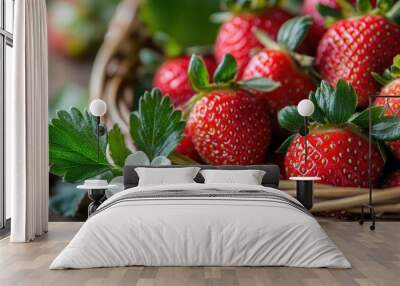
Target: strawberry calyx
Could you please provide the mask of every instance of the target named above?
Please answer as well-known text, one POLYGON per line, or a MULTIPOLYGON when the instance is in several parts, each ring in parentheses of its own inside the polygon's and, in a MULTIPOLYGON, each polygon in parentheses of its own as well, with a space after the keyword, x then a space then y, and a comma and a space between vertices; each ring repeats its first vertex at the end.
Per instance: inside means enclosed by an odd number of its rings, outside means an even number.
POLYGON ((210 77, 204 61, 202 57, 194 54, 192 56, 189 64, 188 73, 189 80, 194 90, 198 92, 206 93, 215 90, 234 90, 241 89, 266 92, 276 89, 280 84, 272 80, 262 77, 237 81, 237 64, 235 58, 230 54, 226 54, 216 69, 213 75, 213 82, 210 81, 210 77))
POLYGON ((302 54, 296 52, 296 50, 302 43, 306 37, 309 30, 312 24, 312 16, 302 16, 293 18, 285 22, 281 27, 278 32, 276 41, 270 38, 267 34, 260 30, 255 30, 254 33, 258 40, 268 49, 284 51, 288 54, 299 68, 308 73, 314 78, 318 77, 316 72, 312 68, 314 64, 314 57, 302 54))
MULTIPOLYGON (((369 118, 371 118, 372 127, 371 131, 371 135, 374 140, 379 146, 383 146, 383 141, 388 141, 400 139, 400 117, 388 116, 384 114, 384 108, 381 106, 373 106, 360 112, 356 112, 357 102, 357 95, 354 89, 350 84, 343 80, 339 80, 335 88, 329 85, 329 83, 323 80, 317 90, 310 92, 309 99, 313 102, 315 109, 310 118, 310 130, 324 130, 333 128, 350 129, 354 133, 364 136, 368 135, 369 125, 369 118)), ((287 149, 292 141, 297 135, 300 129, 304 127, 303 118, 298 112, 296 106, 288 106, 278 111, 278 121, 281 127, 287 129, 293 133, 289 138, 284 141, 277 151, 285 153, 287 149)), ((386 158, 382 150, 382 157, 386 158)))
POLYGON ((400 55, 398 55, 393 59, 393 63, 390 68, 386 69, 382 74, 380 74, 373 72, 371 73, 373 78, 379 83, 383 86, 396 79, 400 78, 400 55))
POLYGON ((357 0, 355 6, 347 0, 336 0, 336 1, 340 8, 333 8, 320 3, 318 3, 316 7, 318 11, 325 19, 325 26, 329 27, 339 20, 368 15, 379 15, 389 19, 398 24, 400 24, 400 2, 396 2, 392 0, 377 0, 375 7, 370 0, 357 0))
POLYGON ((265 78, 261 77, 237 81, 237 64, 235 59, 231 54, 226 54, 216 69, 213 75, 213 82, 210 81, 210 76, 203 59, 200 55, 193 54, 190 60, 188 71, 188 77, 193 89, 198 93, 191 98, 185 108, 184 108, 186 112, 190 112, 196 102, 209 93, 216 90, 230 90, 232 91, 240 89, 250 91, 254 91, 269 92, 279 87, 281 83, 265 78))
POLYGON ((272 40, 266 33, 258 29, 254 31, 255 35, 260 42, 266 47, 270 49, 281 50, 285 50, 290 52, 294 52, 300 45, 304 40, 312 23, 312 16, 302 16, 290 19, 283 24, 280 28, 278 32, 276 41, 272 40))

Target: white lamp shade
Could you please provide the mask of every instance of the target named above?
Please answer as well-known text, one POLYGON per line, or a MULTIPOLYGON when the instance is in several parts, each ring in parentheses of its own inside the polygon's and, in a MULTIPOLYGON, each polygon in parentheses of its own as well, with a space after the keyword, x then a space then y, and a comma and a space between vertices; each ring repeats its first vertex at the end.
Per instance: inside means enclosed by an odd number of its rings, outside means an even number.
POLYGON ((314 113, 314 109, 315 109, 314 105, 312 101, 308 99, 302 99, 298 104, 297 109, 300 115, 304 117, 308 117, 312 115, 314 113))
POLYGON ((106 104, 103 100, 98 99, 94 99, 96 100, 91 101, 89 108, 91 114, 95 116, 101 117, 102 116, 106 113, 107 109, 107 105, 106 104))

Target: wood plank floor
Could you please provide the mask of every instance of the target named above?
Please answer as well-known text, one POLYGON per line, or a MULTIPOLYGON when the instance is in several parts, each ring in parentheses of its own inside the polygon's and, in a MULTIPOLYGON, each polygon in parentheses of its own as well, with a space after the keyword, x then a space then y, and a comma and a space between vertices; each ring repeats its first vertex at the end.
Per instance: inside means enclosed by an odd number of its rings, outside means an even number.
POLYGON ((0 286, 7 286, 27 285, 31 286, 42 285, 72 286, 79 285, 99 285, 176 286, 184 285, 205 286, 225 285, 230 286, 299 285, 359 285, 363 286, 378 285, 386 286, 400 285, 400 222, 378 222, 376 232, 370 232, 367 225, 359 226, 357 222, 345 222, 321 221, 320 223, 352 263, 353 268, 348 270, 330 269, 311 269, 276 267, 134 267, 79 270, 48 270, 48 266, 81 226, 81 223, 50 223, 50 230, 48 234, 32 243, 26 244, 10 244, 7 237, 0 241, 0 286))

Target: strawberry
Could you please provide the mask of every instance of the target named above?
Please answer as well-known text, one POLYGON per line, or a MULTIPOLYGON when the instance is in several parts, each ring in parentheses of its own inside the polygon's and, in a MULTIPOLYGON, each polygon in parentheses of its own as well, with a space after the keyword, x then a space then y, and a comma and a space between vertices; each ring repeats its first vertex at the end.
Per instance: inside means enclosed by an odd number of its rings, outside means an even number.
POLYGON ((270 130, 268 114, 264 108, 259 104, 259 100, 245 91, 220 91, 216 90, 209 93, 199 101, 194 107, 189 119, 189 121, 194 127, 193 140, 196 149, 200 155, 207 163, 219 165, 228 164, 254 164, 263 162, 270 142, 270 130))
MULTIPOLYGON (((382 75, 376 74, 378 73, 373 73, 373 77, 380 83, 384 86, 379 94, 382 96, 400 96, 400 55, 398 55, 394 58, 392 67, 386 70, 382 75)), ((389 116, 395 116, 400 117, 400 97, 393 97, 391 98, 377 98, 375 101, 375 105, 385 107, 385 114, 389 116)), ((400 140, 396 140, 392 141, 387 141, 386 144, 397 159, 400 160, 400 140)))
MULTIPOLYGON (((365 15, 370 11, 371 5, 354 10, 351 5, 342 11, 338 17, 343 18, 349 17, 350 18, 340 20, 331 26, 322 38, 318 46, 317 51, 316 64, 323 78, 327 80, 330 84, 335 85, 339 79, 343 79, 351 83, 357 92, 358 96, 358 103, 360 107, 366 107, 368 104, 368 96, 377 92, 379 87, 377 83, 372 80, 371 72, 376 72, 381 73, 391 62, 394 56, 400 53, 400 26, 383 15, 389 6, 390 8, 390 2, 386 5, 379 5, 379 16, 375 8, 372 15, 365 15), (352 16, 357 14, 357 18, 352 16)), ((395 5, 392 9, 398 9, 399 5, 395 5)), ((393 15, 393 11, 389 11, 387 15, 393 15)), ((337 11, 329 15, 332 19, 333 14, 337 13, 337 11)), ((369 2, 359 1, 365 4, 369 2)), ((327 12, 331 10, 326 7, 327 12)))
MULTIPOLYGON (((327 29, 325 25, 325 19, 318 10, 319 3, 325 6, 337 10, 340 14, 340 6, 336 0, 304 0, 301 9, 301 13, 304 15, 310 15, 313 19, 313 23, 311 27, 310 26, 310 31, 308 37, 310 42, 314 43, 318 43, 327 29)), ((352 0, 348 1, 353 4, 357 1, 352 0)), ((375 0, 372 1, 375 5, 375 0)))
POLYGON ((313 23, 310 28, 309 35, 310 42, 318 43, 323 35, 326 31, 325 24, 325 20, 323 16, 319 12, 317 9, 317 4, 322 4, 331 8, 335 9, 339 9, 339 5, 337 4, 336 0, 304 0, 302 5, 301 12, 304 15, 310 15, 313 19, 313 23))
MULTIPOLYGON (((195 93, 193 89, 192 89, 188 80, 187 72, 189 64, 190 58, 187 56, 180 57, 166 60, 158 69, 155 74, 153 80, 153 86, 158 88, 165 94, 169 96, 171 101, 175 107, 177 107, 187 102, 195 93)), ((211 73, 215 71, 216 65, 215 60, 211 57, 204 57, 204 61, 206 65, 208 72, 211 73)))
MULTIPOLYGON (((368 187, 368 180, 364 180, 368 175, 368 138, 359 134, 354 130, 342 128, 316 128, 312 129, 307 137, 308 151, 308 160, 304 162, 304 136, 296 136, 289 148, 285 160, 285 169, 288 176, 317 176, 321 177, 321 182, 327 184, 339 186, 353 186, 368 187)), ((372 153, 373 163, 373 179, 374 185, 378 183, 383 170, 383 160, 377 148, 375 146, 372 153)))
POLYGON ((257 95, 264 97, 268 103, 268 109, 275 127, 276 123, 276 115, 278 110, 288 105, 296 104, 302 99, 307 98, 309 92, 315 89, 315 85, 307 71, 307 67, 300 67, 303 63, 299 61, 306 59, 310 61, 309 57, 294 53, 295 49, 299 46, 304 39, 312 22, 311 17, 307 16, 290 19, 282 25, 278 35, 277 42, 275 42, 266 35, 256 30, 257 37, 264 43, 266 47, 253 56, 246 68, 243 75, 242 79, 248 79, 256 77, 265 77, 281 83, 280 87, 271 92, 258 92, 257 95))
POLYGON ((197 162, 202 162, 201 158, 195 148, 192 139, 193 128, 188 124, 187 124, 184 130, 183 137, 176 147, 176 152, 178 153, 186 156, 197 162))
POLYGON ((281 25, 286 21, 292 17, 292 15, 282 9, 276 8, 271 8, 259 13, 240 13, 231 17, 222 24, 217 36, 214 51, 217 62, 221 62, 225 54, 229 53, 236 59, 238 66, 238 77, 242 75, 243 71, 250 59, 253 49, 262 48, 262 46, 256 38, 253 32, 257 29, 265 32, 273 39, 275 39, 281 25))
POLYGON ((385 179, 383 185, 384 188, 388 188, 400 186, 400 169, 397 169, 389 174, 385 179))
MULTIPOLYGON (((305 138, 296 133, 290 136, 282 145, 278 151, 286 152, 285 163, 285 169, 288 176, 320 176, 322 183, 339 186, 356 187, 368 187, 368 154, 369 144, 367 135, 369 112, 371 113, 373 132, 372 152, 371 156, 372 160, 372 181, 375 186, 380 180, 384 166, 384 161, 381 151, 380 144, 390 132, 391 139, 400 138, 400 130, 391 122, 391 118, 383 115, 381 107, 372 107, 359 113, 355 113, 357 102, 357 95, 353 87, 343 80, 339 80, 334 90, 326 81, 321 81, 321 86, 314 92, 310 93, 309 98, 314 104, 315 110, 310 119, 311 123, 307 134, 307 160, 305 160, 305 138)), ((278 115, 279 123, 286 129, 296 132, 303 127, 303 119, 297 111, 296 106, 289 106, 281 110, 278 115)), ((396 124, 400 124, 399 118, 396 124)))
POLYGON ((200 57, 193 55, 189 68, 189 77, 193 87, 198 93, 189 103, 189 108, 193 106, 187 124, 192 131, 192 140, 197 151, 205 162, 211 164, 254 164, 263 162, 270 142, 270 127, 268 114, 260 99, 252 95, 248 90, 271 90, 277 87, 277 83, 265 78, 256 78, 243 81, 235 81, 237 68, 236 62, 232 55, 227 54, 215 71, 213 85, 209 81, 209 77, 204 64, 200 57))

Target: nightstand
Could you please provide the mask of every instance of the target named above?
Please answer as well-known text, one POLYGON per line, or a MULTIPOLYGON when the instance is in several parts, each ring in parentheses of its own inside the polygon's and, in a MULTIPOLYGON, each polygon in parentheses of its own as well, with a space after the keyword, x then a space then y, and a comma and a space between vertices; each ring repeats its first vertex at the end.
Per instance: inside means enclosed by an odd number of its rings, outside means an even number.
POLYGON ((309 210, 312 208, 313 204, 313 182, 322 179, 319 177, 290 177, 289 180, 296 181, 296 197, 299 202, 303 204, 303 206, 309 210))

